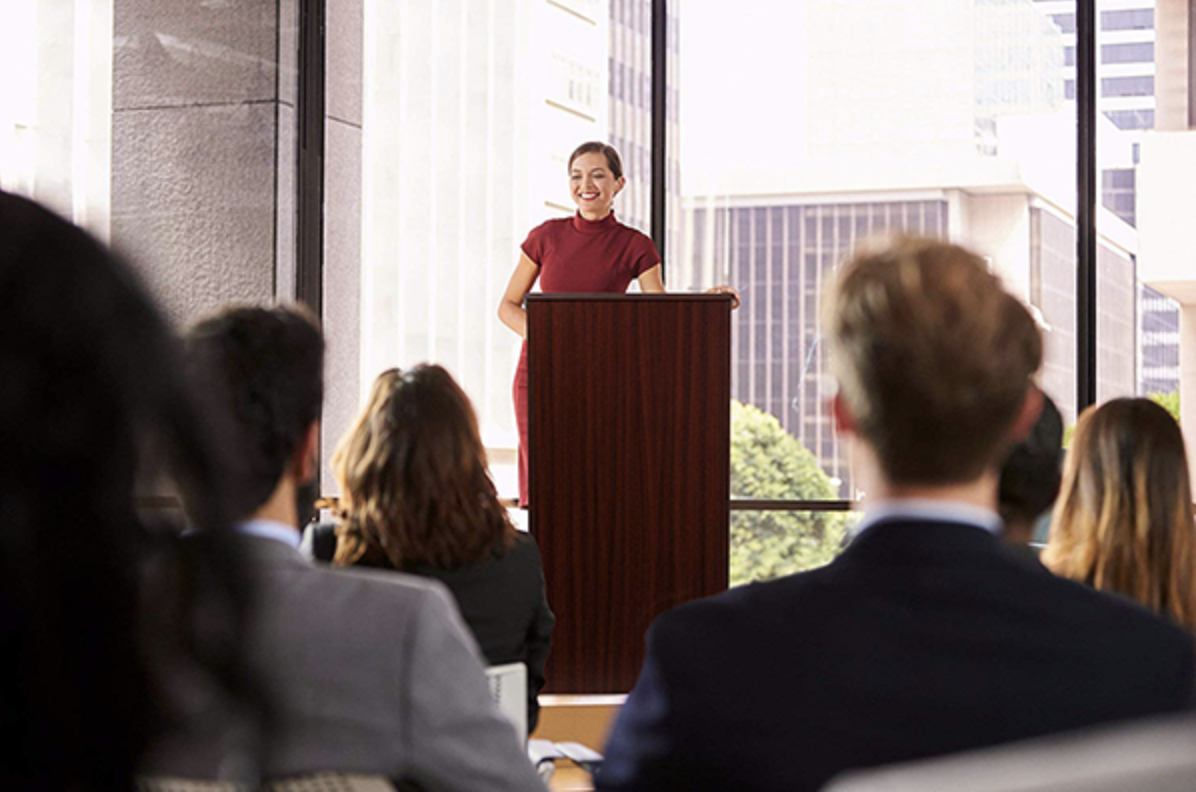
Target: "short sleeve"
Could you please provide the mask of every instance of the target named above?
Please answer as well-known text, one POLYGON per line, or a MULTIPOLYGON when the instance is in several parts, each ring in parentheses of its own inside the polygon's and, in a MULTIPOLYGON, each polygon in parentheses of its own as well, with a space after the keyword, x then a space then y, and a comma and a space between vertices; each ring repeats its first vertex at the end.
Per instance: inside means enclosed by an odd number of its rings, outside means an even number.
POLYGON ((522 252, 538 265, 543 265, 549 245, 550 229, 549 223, 545 222, 530 231, 521 248, 522 252))
POLYGON ((651 238, 637 231, 635 237, 630 247, 630 261, 632 278, 637 278, 653 267, 661 263, 661 259, 651 238))

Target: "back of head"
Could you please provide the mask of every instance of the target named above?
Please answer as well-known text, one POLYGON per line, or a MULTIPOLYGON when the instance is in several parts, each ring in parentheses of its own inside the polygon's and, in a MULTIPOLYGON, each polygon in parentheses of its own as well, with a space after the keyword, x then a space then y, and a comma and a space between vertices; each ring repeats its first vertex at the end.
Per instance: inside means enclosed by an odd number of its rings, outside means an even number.
POLYGON ((222 523, 215 451, 206 441, 178 370, 174 338, 130 272, 85 233, 30 202, 0 193, 0 370, 0 434, 6 441, 0 460, 0 495, 4 525, 0 535, 0 617, 6 639, 0 675, 0 720, 4 727, 4 758, 0 763, 0 787, 129 788, 133 769, 157 715, 141 626, 179 626, 163 613, 148 614, 139 567, 157 544, 138 518, 134 484, 146 471, 148 453, 170 473, 199 521, 216 528, 222 523))
POLYGON ((1191 629, 1196 629, 1196 527, 1193 520, 1189 470, 1181 431, 1167 410, 1147 399, 1116 399, 1085 412, 1078 422, 1066 462, 1061 492, 1053 517, 1049 544, 1042 555, 1045 563, 1058 574, 1104 590, 1123 594, 1191 629))
POLYGON ((308 428, 318 419, 323 395, 323 339, 311 313, 298 307, 230 307, 196 323, 184 336, 188 361, 196 380, 214 391, 213 398, 230 417, 235 455, 233 513, 240 518, 247 517, 268 500, 278 484, 286 466, 300 446, 308 428))
POLYGON ((862 253, 845 266, 835 286, 827 318, 832 370, 839 382, 840 396, 853 418, 856 432, 872 448, 884 478, 896 485, 942 485, 972 481, 997 463, 1006 450, 1007 436, 1023 404, 1032 377, 1041 363, 1042 347, 1038 331, 1027 309, 1005 290, 979 257, 957 246, 931 240, 905 238, 880 251, 862 253))
POLYGON ((436 365, 419 365, 403 373, 394 368, 381 374, 375 382, 367 406, 334 454, 333 465, 341 490, 342 522, 336 562, 342 564, 386 562, 399 569, 411 563, 452 570, 478 561, 494 550, 504 547, 513 533, 488 472, 476 417, 468 398, 446 370, 436 365))
MULTIPOLYGON (((1029 435, 1014 448, 1002 468, 999 488, 998 507, 1008 529, 1011 525, 1029 529, 1037 519, 1050 509, 1058 495, 1061 481, 1063 456, 1062 447, 1064 431, 1062 416, 1052 400, 1044 396, 1041 412, 1029 435)), ((1027 542, 1030 536, 1013 538, 1027 542)))

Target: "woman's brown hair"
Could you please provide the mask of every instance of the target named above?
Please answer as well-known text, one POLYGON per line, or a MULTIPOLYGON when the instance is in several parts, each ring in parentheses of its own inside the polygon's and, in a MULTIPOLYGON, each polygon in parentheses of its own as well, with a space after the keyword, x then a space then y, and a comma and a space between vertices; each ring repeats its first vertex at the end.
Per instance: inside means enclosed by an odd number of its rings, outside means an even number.
POLYGON ((425 565, 449 570, 475 563, 495 551, 504 552, 515 535, 487 469, 476 417, 468 397, 444 368, 434 365, 419 365, 405 372, 393 368, 380 375, 374 383, 368 405, 333 454, 333 468, 341 490, 338 542, 334 563, 347 566, 360 561, 389 561, 397 570, 409 565, 425 565))
POLYGON ((1049 542, 1042 559, 1057 574, 1089 584, 1097 589, 1125 595, 1192 630, 1196 630, 1196 531, 1188 467, 1181 430, 1169 413, 1151 400, 1122 398, 1086 411, 1080 418, 1066 462, 1061 492, 1053 516, 1049 542))
POLYGON ((582 144, 576 148, 570 156, 567 167, 571 168, 574 161, 579 157, 588 153, 601 153, 607 161, 608 168, 615 179, 622 178, 624 173, 620 156, 614 146, 598 141, 591 141, 582 144))

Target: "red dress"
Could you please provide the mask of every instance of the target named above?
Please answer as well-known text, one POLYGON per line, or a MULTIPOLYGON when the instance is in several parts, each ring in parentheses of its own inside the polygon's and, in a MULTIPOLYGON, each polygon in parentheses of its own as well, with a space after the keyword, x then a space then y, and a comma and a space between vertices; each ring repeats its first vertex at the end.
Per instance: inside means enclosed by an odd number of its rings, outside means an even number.
MULTIPOLYGON (((543 293, 623 293, 635 278, 661 262, 652 240, 642 233, 618 222, 613 212, 601 221, 587 221, 578 214, 573 217, 549 220, 531 231, 522 246, 522 252, 540 267, 538 277, 543 293)), ((518 469, 521 506, 528 503, 527 437, 528 433, 527 396, 527 349, 525 340, 516 373, 513 392, 519 436, 518 469)))

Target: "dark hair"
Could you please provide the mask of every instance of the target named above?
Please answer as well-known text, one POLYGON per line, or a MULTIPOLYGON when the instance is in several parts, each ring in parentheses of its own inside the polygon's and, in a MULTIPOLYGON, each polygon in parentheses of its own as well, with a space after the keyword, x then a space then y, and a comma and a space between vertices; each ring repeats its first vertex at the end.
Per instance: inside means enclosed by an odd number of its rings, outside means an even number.
POLYGON ((1013 449, 1001 470, 998 504, 999 511, 1006 523, 1030 524, 1050 509, 1058 495, 1062 474, 1062 445, 1064 430, 1062 416, 1053 401, 1044 394, 1041 412, 1029 435, 1013 449))
POLYGON ((582 144, 576 148, 570 156, 567 167, 571 168, 574 161, 579 157, 588 153, 599 153, 603 154, 608 164, 608 168, 616 179, 623 177, 623 166, 617 150, 611 145, 597 141, 591 141, 582 144))
POLYGON ((233 501, 236 516, 244 518, 266 502, 276 487, 288 461, 298 449, 309 426, 319 417, 323 394, 323 338, 312 314, 300 306, 254 307, 228 307, 194 325, 184 336, 188 359, 197 379, 205 381, 229 414, 236 436, 236 459, 237 486, 233 501))
MULTIPOLYGON (((196 647, 184 621, 199 583, 216 583, 215 602, 224 605, 241 601, 236 570, 222 550, 227 520, 221 477, 223 466, 178 366, 177 342, 131 273, 88 235, 27 200, 0 193, 0 309, 5 329, 0 335, 0 435, 6 439, 0 467, 3 529, 0 533, 0 614, 5 644, 0 654, 0 720, 3 737, 0 788, 131 788, 138 759, 165 714, 154 683, 150 643, 168 641, 162 630, 175 630, 174 645, 196 647), (134 482, 146 475, 150 456, 167 471, 209 538, 184 552, 172 538, 150 533, 138 516, 134 482), (175 560, 157 566, 170 569, 171 610, 148 591, 142 568, 168 546, 175 560), (149 623, 156 628, 152 637, 141 631, 149 623)), ((209 660, 233 657, 239 610, 215 612, 230 643, 207 646, 209 660)))
POLYGON ((397 570, 409 565, 426 565, 450 570, 479 561, 489 553, 505 551, 515 535, 486 467, 485 454, 470 400, 444 368, 434 365, 419 365, 404 374, 397 369, 386 370, 374 383, 369 403, 334 454, 333 465, 341 490, 341 522, 336 563, 348 565, 364 559, 375 561, 385 557, 397 570))
POLYGON ((878 250, 862 251, 843 268, 828 302, 827 327, 831 367, 840 386, 841 399, 854 418, 857 432, 871 447, 886 478, 894 484, 943 484, 972 481, 1001 462, 1008 449, 1008 435, 1042 359, 1042 341, 1031 314, 1019 300, 1005 290, 980 257, 964 248, 931 239, 905 238, 878 250))

